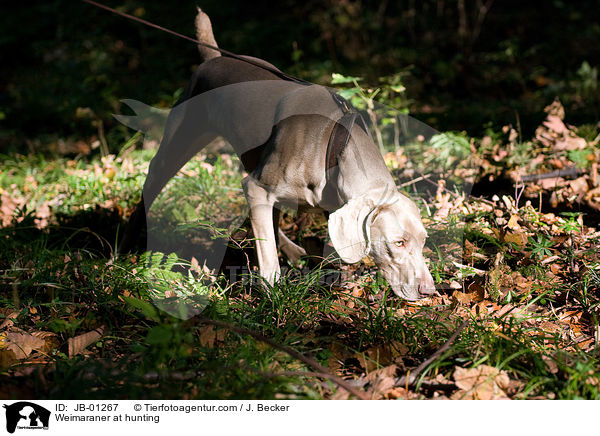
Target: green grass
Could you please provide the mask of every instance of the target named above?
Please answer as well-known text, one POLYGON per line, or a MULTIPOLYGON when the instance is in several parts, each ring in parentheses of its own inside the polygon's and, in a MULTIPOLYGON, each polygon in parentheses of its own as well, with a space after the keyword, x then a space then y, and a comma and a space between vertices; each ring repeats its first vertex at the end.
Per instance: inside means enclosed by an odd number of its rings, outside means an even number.
MULTIPOLYGON (((442 345, 465 318, 471 322, 446 353, 423 372, 416 387, 409 389, 413 399, 453 393, 430 387, 433 378, 451 380, 456 367, 475 368, 485 364, 506 372, 512 383, 505 393, 512 398, 600 399, 600 361, 594 338, 600 304, 600 260, 595 253, 596 239, 583 235, 575 214, 556 218, 555 225, 531 206, 522 206, 517 213, 521 224, 531 235, 521 244, 508 242, 496 219, 510 219, 513 213, 501 201, 492 210, 481 202, 464 200, 470 209, 464 231, 466 241, 464 258, 456 258, 464 267, 449 267, 441 250, 450 249, 435 242, 446 232, 461 234, 463 229, 453 218, 432 222, 427 254, 435 280, 446 288, 442 296, 421 305, 407 304, 393 295, 385 281, 368 270, 346 267, 351 276, 350 283, 330 285, 319 279, 334 266, 320 267, 305 275, 292 268, 273 288, 259 285, 260 280, 232 282, 171 253, 113 258, 118 231, 137 200, 151 153, 134 151, 120 158, 89 161, 2 155, 1 193, 19 202, 8 225, 0 228, 0 323, 13 315, 14 327, 27 332, 50 332, 45 347, 20 360, 7 350, 5 332, 0 330, 1 395, 8 398, 283 398, 322 399, 341 394, 339 386, 310 375, 298 375, 311 368, 282 351, 248 336, 203 324, 196 316, 184 321, 154 307, 154 298, 187 299, 207 318, 249 329, 313 358, 339 376, 363 381, 366 373, 395 364, 398 377, 417 366, 442 345), (104 325, 105 333, 78 355, 68 356, 68 340, 104 325), (449 289, 460 273, 465 277, 463 290, 449 289), (553 254, 558 258, 547 264, 539 263, 553 254), (571 235, 577 236, 577 247, 569 246, 571 235), (480 298, 472 288, 482 289, 480 298), (44 204, 48 212, 39 216, 44 204)), ((204 157, 191 161, 157 201, 156 225, 175 225, 184 238, 215 216, 224 218, 240 213, 244 207, 235 160, 213 159, 208 167, 204 157)), ((394 398, 399 395, 383 392, 378 395, 394 398)), ((433 216, 437 210, 429 198, 433 216)))

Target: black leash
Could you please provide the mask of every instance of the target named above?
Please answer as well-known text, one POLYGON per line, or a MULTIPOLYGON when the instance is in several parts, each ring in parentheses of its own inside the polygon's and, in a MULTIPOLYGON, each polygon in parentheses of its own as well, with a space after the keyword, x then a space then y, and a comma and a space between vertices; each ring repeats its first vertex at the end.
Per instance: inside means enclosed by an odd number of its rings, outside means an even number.
POLYGON ((115 14, 143 24, 148 26, 165 32, 184 39, 207 48, 218 51, 223 55, 251 64, 270 72, 285 80, 292 81, 300 84, 309 85, 313 83, 285 73, 275 68, 257 62, 229 51, 206 43, 156 24, 124 12, 119 11, 115 9, 92 0, 81 0, 84 2, 94 6, 108 11, 115 14))
MULTIPOLYGON (((353 125, 358 120, 359 127, 371 136, 369 129, 362 115, 343 97, 326 87, 340 108, 343 114, 342 118, 336 122, 328 143, 328 148, 326 156, 326 169, 328 170, 337 166, 339 157, 346 147, 350 138, 353 125)), ((251 59, 182 34, 151 22, 91 0, 81 0, 84 2, 123 17, 173 35, 210 49, 218 51, 223 55, 232 58, 248 63, 270 72, 282 79, 304 85, 311 86, 313 83, 285 73, 271 66, 259 63, 251 59)))

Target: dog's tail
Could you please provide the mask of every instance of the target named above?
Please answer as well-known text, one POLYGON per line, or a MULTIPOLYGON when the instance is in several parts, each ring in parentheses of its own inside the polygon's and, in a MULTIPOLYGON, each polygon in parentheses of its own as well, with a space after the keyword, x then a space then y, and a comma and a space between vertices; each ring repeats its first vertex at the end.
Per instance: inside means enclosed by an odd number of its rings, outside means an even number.
MULTIPOLYGON (((206 13, 204 13, 198 6, 198 12, 195 21, 197 40, 218 48, 216 40, 215 40, 210 19, 206 13)), ((200 45, 197 46, 203 62, 213 58, 221 56, 220 52, 216 50, 200 45)))

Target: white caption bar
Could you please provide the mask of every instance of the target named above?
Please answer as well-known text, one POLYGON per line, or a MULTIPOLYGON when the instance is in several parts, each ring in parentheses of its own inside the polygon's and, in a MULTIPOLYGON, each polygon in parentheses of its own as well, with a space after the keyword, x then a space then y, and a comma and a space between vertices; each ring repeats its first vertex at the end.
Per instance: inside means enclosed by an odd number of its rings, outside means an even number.
POLYGON ((593 417, 599 405, 597 402, 525 401, 352 401, 137 401, 6 401, 0 401, 4 406, 0 434, 31 435, 100 435, 173 434, 182 435, 184 431, 195 435, 210 434, 277 435, 314 434, 334 435, 406 434, 481 435, 533 434, 558 435, 573 434, 592 425, 592 420, 574 420, 572 416, 593 417), (568 413, 577 406, 576 414, 568 413))

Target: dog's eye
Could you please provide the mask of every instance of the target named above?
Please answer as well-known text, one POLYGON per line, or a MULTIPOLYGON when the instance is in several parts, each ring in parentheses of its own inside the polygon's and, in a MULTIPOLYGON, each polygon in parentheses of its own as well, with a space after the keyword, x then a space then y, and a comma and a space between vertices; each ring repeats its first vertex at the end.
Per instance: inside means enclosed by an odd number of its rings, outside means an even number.
POLYGON ((405 241, 403 240, 398 240, 400 241, 395 241, 394 244, 395 245, 398 247, 404 247, 405 245, 405 241))

